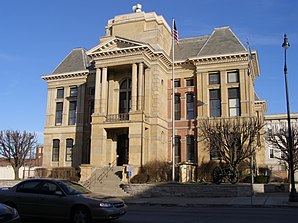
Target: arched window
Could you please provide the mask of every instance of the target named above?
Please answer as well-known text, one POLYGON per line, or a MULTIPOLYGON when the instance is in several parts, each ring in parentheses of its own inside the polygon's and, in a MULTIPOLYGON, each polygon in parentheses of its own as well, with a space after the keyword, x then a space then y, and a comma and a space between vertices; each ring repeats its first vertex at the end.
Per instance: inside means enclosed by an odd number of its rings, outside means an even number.
POLYGON ((120 91, 119 110, 119 114, 124 113, 128 113, 130 111, 131 107, 131 79, 126 79, 122 81, 120 85, 120 91))

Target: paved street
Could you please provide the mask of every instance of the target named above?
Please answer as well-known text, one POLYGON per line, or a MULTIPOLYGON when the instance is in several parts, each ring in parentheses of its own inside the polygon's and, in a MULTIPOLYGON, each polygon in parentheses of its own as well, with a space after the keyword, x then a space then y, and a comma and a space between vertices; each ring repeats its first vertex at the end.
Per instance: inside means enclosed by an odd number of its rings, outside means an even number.
POLYGON ((298 216, 297 208, 287 207, 257 208, 253 207, 181 207, 148 206, 134 205, 129 208, 129 211, 126 216, 114 222, 117 223, 177 223, 213 223, 217 222, 224 223, 250 223, 254 222, 269 223, 292 222, 297 222, 298 216))
MULTIPOLYGON (((130 206, 127 214, 120 219, 113 221, 115 223, 191 223, 214 223, 218 222, 223 223, 259 223, 269 223, 292 222, 297 222, 298 216, 297 208, 293 207, 181 207, 173 206, 171 207, 159 205, 152 206, 142 205, 134 205, 130 206)), ((48 223, 53 222, 53 220, 35 219, 34 222, 31 218, 21 222, 26 223, 37 223, 41 222, 48 223)), ((62 221, 58 223, 67 223, 62 221)))

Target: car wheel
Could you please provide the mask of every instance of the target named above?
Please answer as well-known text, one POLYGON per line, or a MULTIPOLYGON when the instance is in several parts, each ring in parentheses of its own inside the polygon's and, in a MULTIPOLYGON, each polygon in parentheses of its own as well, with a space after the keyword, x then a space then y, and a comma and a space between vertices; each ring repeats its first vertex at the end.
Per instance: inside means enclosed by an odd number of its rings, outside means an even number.
POLYGON ((90 223, 91 221, 91 217, 90 213, 88 209, 84 207, 77 207, 77 209, 76 207, 72 213, 71 219, 71 223, 90 223))

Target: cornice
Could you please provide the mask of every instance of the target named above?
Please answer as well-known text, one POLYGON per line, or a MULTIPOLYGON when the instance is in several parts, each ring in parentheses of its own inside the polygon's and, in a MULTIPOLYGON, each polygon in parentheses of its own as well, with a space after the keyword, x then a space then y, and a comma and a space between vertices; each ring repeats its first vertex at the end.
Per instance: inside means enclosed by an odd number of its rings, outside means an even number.
POLYGON ((248 54, 246 53, 240 53, 242 54, 226 55, 211 56, 205 57, 193 58, 189 58, 189 60, 194 62, 195 65, 206 65, 220 63, 226 63, 237 62, 248 61, 248 54))
POLYGON ((162 51, 154 51, 153 47, 147 46, 136 46, 134 47, 130 47, 106 51, 93 52, 93 53, 89 55, 93 61, 99 60, 102 59, 112 59, 122 57, 132 56, 139 55, 143 55, 147 57, 150 61, 154 61, 158 60, 162 62, 166 66, 170 67, 172 63, 168 56, 162 51))
POLYGON ((41 76, 42 79, 46 81, 59 80, 63 79, 76 78, 80 77, 81 78, 86 78, 90 72, 88 71, 90 70, 83 70, 81 71, 73 72, 69 73, 55 74, 45 75, 41 76))

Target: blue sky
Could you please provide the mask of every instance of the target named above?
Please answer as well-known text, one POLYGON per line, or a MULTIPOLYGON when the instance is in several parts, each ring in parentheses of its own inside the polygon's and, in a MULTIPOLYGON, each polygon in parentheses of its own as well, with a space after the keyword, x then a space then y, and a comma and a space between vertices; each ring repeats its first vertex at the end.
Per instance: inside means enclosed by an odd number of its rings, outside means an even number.
POLYGON ((142 4, 144 12, 150 12, 154 11, 159 15, 163 15, 170 25, 171 18, 175 18, 180 38, 211 34, 215 27, 229 26, 244 44, 249 40, 251 48, 258 51, 261 76, 255 81, 255 88, 258 95, 262 100, 266 100, 268 105, 268 114, 277 113, 286 113, 284 77, 283 73, 284 53, 282 46, 284 32, 287 33, 291 47, 287 50, 288 73, 291 112, 298 112, 298 103, 296 95, 296 84, 298 80, 298 1, 290 0, 252 0, 248 1, 230 0, 185 0, 181 1, 171 0, 112 0, 106 1, 98 0, 3 0, 0 3, 0 98, 1 103, 0 124, 0 130, 12 129, 17 130, 24 130, 37 133, 42 144, 45 120, 47 85, 40 77, 46 74, 50 74, 66 55, 75 47, 82 47, 90 49, 98 44, 99 37, 103 36, 108 19, 112 19, 115 15, 131 13, 131 7, 137 3, 142 4))

